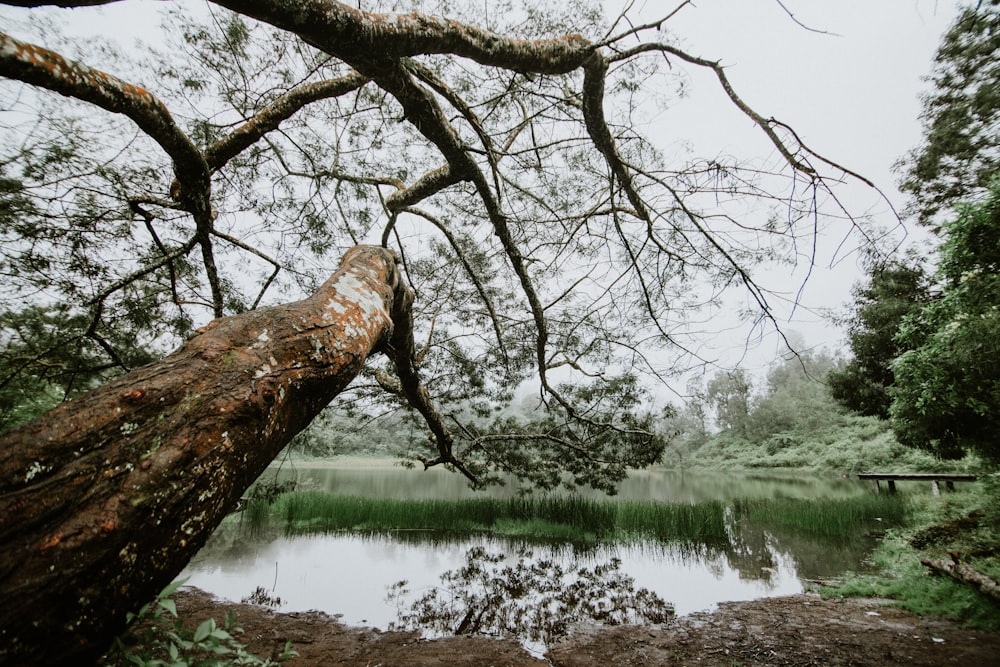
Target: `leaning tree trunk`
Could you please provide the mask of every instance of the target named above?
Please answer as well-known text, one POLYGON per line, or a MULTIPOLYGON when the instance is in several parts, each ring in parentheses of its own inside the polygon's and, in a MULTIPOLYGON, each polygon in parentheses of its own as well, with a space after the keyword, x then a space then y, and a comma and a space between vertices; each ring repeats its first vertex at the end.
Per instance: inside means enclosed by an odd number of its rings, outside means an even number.
POLYGON ((389 339, 392 331, 391 309, 397 293, 403 293, 392 251, 368 246, 349 250, 335 274, 313 296, 299 302, 215 320, 174 353, 62 405, 25 426, 0 436, 0 664, 84 664, 97 658, 124 627, 126 613, 136 609, 174 579, 248 487, 290 439, 357 375, 368 355, 389 339))

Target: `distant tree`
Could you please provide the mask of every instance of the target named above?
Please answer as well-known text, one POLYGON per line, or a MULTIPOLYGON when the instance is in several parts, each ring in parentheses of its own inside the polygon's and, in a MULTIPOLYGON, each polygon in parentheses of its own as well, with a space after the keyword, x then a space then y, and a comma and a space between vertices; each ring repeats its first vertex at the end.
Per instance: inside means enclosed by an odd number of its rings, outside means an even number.
POLYGON ((739 369, 731 371, 720 371, 709 381, 706 390, 706 401, 714 410, 716 425, 724 429, 730 430, 742 435, 746 433, 747 421, 750 413, 753 387, 752 381, 743 369, 739 369))
POLYGON ((971 203, 985 198, 991 178, 1000 170, 1000 69, 1000 1, 986 0, 968 5, 961 10, 955 22, 945 34, 936 56, 931 81, 934 87, 923 99, 923 144, 911 152, 899 165, 906 165, 901 188, 912 196, 910 211, 922 224, 935 225, 942 214, 946 218, 954 214, 956 205, 963 202, 971 203))
POLYGON ((953 221, 941 226, 944 241, 940 248, 937 276, 942 296, 904 320, 899 336, 901 343, 910 349, 902 354, 892 367, 895 377, 890 411, 897 438, 905 444, 930 450, 943 457, 958 458, 968 451, 973 451, 1000 463, 1000 329, 1000 181, 995 181, 986 201, 962 207, 953 221))
POLYGON ((805 352, 798 355, 790 355, 776 362, 769 371, 765 390, 755 401, 747 420, 746 435, 748 440, 760 443, 777 434, 797 434, 806 436, 830 425, 839 419, 839 409, 837 403, 832 399, 826 379, 835 367, 835 360, 826 352, 805 352))
POLYGON ((927 304, 930 298, 927 275, 912 256, 908 262, 872 263, 867 283, 856 286, 854 290, 854 311, 847 321, 848 331, 848 343, 852 356, 841 368, 832 369, 826 377, 832 395, 840 404, 860 414, 888 418, 891 399, 888 391, 895 381, 892 362, 908 347, 896 337, 903 320, 927 304))

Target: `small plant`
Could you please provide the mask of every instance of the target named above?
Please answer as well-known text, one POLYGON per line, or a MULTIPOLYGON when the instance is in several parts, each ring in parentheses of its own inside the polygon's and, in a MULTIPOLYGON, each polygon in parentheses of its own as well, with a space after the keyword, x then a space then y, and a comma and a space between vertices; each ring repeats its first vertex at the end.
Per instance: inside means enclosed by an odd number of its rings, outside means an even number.
POLYGON ((137 612, 128 614, 129 628, 125 633, 116 638, 111 650, 105 655, 101 663, 104 667, 122 667, 128 665, 143 667, 221 667, 233 665, 256 666, 269 666, 276 665, 298 654, 287 641, 277 662, 251 654, 234 636, 244 631, 235 625, 232 612, 227 613, 225 623, 220 627, 212 617, 193 630, 185 627, 178 617, 173 595, 185 580, 180 580, 171 584, 137 612))
POLYGON ((245 604, 250 604, 272 608, 276 608, 284 604, 279 596, 271 596, 263 586, 258 586, 251 594, 242 598, 241 602, 245 604))

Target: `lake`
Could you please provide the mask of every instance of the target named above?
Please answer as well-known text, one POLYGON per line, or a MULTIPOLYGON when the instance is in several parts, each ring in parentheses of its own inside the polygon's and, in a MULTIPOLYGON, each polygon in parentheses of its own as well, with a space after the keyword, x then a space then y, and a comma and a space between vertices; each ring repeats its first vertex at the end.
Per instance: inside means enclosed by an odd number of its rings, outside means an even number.
MULTIPOLYGON (((288 535, 277 526, 253 536, 240 526, 239 514, 229 518, 182 574, 188 584, 237 602, 260 588, 270 596, 281 600, 278 611, 323 610, 350 624, 385 628, 398 619, 400 609, 428 591, 444 591, 441 576, 468 565, 468 555, 477 547, 515 562, 519 549, 529 551, 518 558, 526 564, 549 561, 564 569, 591 568, 614 562, 619 572, 633 579, 635 588, 646 588, 673 605, 678 615, 709 609, 722 602, 801 593, 805 582, 832 578, 851 570, 862 570, 881 526, 877 517, 846 538, 826 539, 786 528, 733 520, 724 543, 696 545, 644 541, 606 544, 534 543, 473 534, 443 534, 424 531, 397 531, 386 534, 347 533, 288 535), (388 599, 391 586, 404 579, 409 595, 388 599)), ((610 501, 629 500, 687 504, 744 499, 846 499, 873 493, 870 486, 833 476, 716 473, 652 470, 633 472, 610 501)), ((404 499, 457 499, 477 497, 460 476, 440 470, 421 471, 357 461, 332 464, 298 465, 269 470, 262 479, 297 479, 299 487, 346 495, 404 499)), ((516 488, 490 490, 496 496, 514 496, 516 488)), ((584 495, 608 499, 597 492, 584 495)))

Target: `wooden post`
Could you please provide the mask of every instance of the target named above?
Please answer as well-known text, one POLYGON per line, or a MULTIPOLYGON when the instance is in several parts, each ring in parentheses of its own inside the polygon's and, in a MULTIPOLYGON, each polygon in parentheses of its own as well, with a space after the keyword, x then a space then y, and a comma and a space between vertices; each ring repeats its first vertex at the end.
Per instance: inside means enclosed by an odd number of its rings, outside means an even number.
POLYGON ((888 481, 888 485, 890 494, 896 494, 896 490, 895 481, 891 479, 889 480, 888 481))
POLYGON ((931 481, 933 494, 935 496, 939 496, 940 494, 940 490, 938 480, 935 480, 937 479, 931 481))

